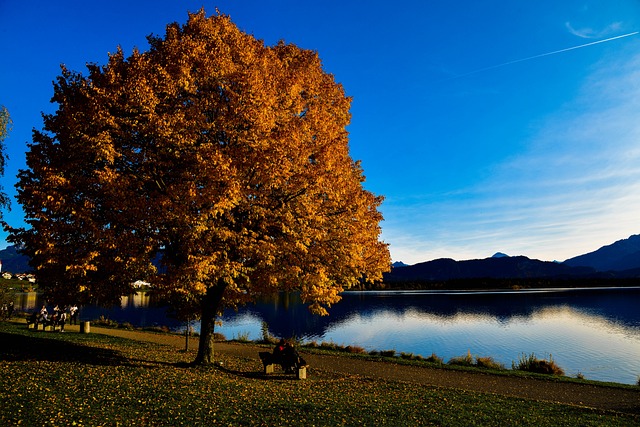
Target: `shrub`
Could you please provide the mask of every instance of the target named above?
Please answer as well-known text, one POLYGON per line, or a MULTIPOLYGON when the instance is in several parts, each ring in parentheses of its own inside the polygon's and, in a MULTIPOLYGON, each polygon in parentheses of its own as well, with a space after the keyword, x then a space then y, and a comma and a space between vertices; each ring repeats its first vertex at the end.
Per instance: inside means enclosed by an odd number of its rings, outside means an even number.
POLYGON ((92 322, 95 326, 108 327, 118 327, 118 322, 117 322, 106 317, 102 315, 97 319, 92 322))
POLYGON ((394 350, 382 350, 384 351, 380 351, 380 355, 384 357, 395 357, 396 353, 396 351, 394 350))
POLYGON ((362 347, 349 345, 345 347, 344 350, 345 351, 349 353, 360 354, 366 354, 366 350, 362 347))
POLYGON ((327 342, 323 341, 322 343, 321 341, 320 347, 321 349, 334 351, 339 349, 339 346, 336 344, 332 342, 327 342))
POLYGON ((512 369, 536 373, 551 375, 564 375, 563 369, 558 366, 552 358, 551 353, 548 360, 536 358, 534 352, 527 356, 524 352, 520 357, 518 363, 512 362, 512 369))
POLYGON ((401 352, 400 355, 401 358, 404 359, 411 360, 415 358, 415 356, 411 353, 401 352))
POLYGON ((240 332, 242 333, 238 333, 237 337, 235 339, 236 341, 245 343, 250 342, 249 335, 251 334, 248 332, 240 332))
MULTIPOLYGON (((299 347, 302 346, 302 339, 294 335, 289 338, 286 341, 290 343, 295 347, 299 347)), ((274 341, 274 345, 275 343, 277 341, 274 341)))
POLYGON ((496 361, 491 357, 477 357, 476 355, 476 358, 475 365, 480 368, 493 369, 497 370, 501 370, 505 369, 504 365, 496 361))
POLYGON ((469 350, 467 354, 468 355, 454 357, 450 359, 450 360, 446 363, 450 365, 461 366, 474 366, 474 361, 473 357, 470 352, 469 350))
POLYGON ((429 356, 424 360, 431 363, 444 364, 444 359, 439 356, 438 356, 434 353, 433 353, 429 356))
POLYGON ((512 361, 512 369, 514 370, 531 371, 531 369, 534 365, 537 360, 534 353, 532 353, 528 356, 524 353, 519 356, 518 362, 512 361))
POLYGON ((264 322, 261 323, 261 328, 262 342, 271 344, 275 344, 278 340, 273 336, 271 335, 269 331, 267 322, 262 321, 264 322))
POLYGON ((118 328, 129 330, 133 330, 134 328, 132 324, 128 322, 123 322, 122 324, 118 325, 118 328))

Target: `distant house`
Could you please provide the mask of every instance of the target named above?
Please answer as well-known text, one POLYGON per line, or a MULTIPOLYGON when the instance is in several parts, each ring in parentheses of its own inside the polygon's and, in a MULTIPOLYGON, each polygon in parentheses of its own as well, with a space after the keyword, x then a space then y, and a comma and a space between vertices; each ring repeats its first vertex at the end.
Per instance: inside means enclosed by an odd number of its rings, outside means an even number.
POLYGON ((142 280, 138 280, 133 283, 133 287, 137 289, 145 287, 144 288, 152 287, 151 286, 151 284, 142 280))
POLYGON ((29 281, 30 283, 34 283, 36 282, 36 278, 34 274, 22 273, 18 274, 13 275, 13 277, 23 281, 29 281))

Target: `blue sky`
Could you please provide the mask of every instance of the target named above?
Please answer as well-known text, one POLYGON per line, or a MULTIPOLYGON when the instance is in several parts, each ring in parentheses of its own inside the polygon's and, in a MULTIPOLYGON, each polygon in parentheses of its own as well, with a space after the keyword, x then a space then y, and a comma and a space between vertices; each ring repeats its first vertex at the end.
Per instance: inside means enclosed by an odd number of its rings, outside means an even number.
MULTIPOLYGON (((281 40, 318 51, 327 72, 332 73, 353 99, 350 138, 352 157, 362 160, 369 190, 385 196, 383 238, 389 244, 393 260, 411 264, 443 257, 458 259, 485 258, 498 251, 545 260, 564 260, 640 232, 640 34, 640 3, 636 0, 584 0, 542 1, 497 0, 477 1, 427 0, 312 2, 253 0, 148 0, 95 2, 80 1, 0 0, 0 34, 3 44, 0 67, 0 103, 10 110, 14 124, 6 143, 10 160, 1 184, 12 195, 17 171, 25 166, 24 154, 33 128, 42 128, 40 112, 52 112, 52 83, 64 62, 71 70, 84 71, 86 62, 104 63, 119 44, 129 54, 134 46, 146 51, 148 34, 163 35, 166 23, 187 21, 187 12, 203 8, 212 15, 217 7, 243 30, 271 45, 281 40)), ((21 225, 22 213, 16 202, 4 217, 11 225, 21 225)), ((0 231, 0 248, 5 247, 5 234, 0 231)))

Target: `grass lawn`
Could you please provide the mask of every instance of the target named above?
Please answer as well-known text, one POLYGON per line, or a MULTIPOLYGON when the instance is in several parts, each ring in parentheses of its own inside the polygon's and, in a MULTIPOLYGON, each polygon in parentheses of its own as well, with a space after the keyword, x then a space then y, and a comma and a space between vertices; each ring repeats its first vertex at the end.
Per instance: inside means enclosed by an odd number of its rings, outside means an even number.
POLYGON ((640 426, 640 417, 470 392, 434 388, 398 382, 390 382, 310 370, 309 379, 301 381, 284 375, 262 376, 260 361, 221 356, 223 367, 188 367, 194 356, 171 347, 92 334, 37 332, 27 330, 26 326, 2 322, 0 330, 0 426, 263 426, 407 426, 430 425, 457 426, 640 426))

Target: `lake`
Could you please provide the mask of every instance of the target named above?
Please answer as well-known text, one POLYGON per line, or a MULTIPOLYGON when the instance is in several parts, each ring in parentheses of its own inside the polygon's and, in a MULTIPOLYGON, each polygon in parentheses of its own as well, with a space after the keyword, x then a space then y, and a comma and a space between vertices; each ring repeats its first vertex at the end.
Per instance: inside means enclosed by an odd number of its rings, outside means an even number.
MULTIPOLYGON (((640 371, 640 288, 600 288, 590 289, 534 290, 511 292, 410 291, 366 292, 344 292, 342 301, 330 309, 330 317, 311 316, 296 294, 284 294, 261 300, 238 311, 226 311, 216 331, 224 334, 228 339, 247 336, 251 339, 261 339, 263 322, 268 326, 270 334, 279 337, 296 337, 305 341, 330 342, 345 345, 357 345, 369 350, 393 350, 427 357, 433 353, 446 360, 469 353, 475 356, 490 356, 508 368, 523 355, 534 353, 539 358, 552 358, 570 376, 582 375, 588 379, 636 384, 640 371)), ((167 317, 163 308, 155 306, 146 293, 124 298, 121 306, 108 309, 89 306, 81 308, 81 319, 92 320, 104 316, 119 322, 127 321, 137 326, 165 325, 175 330, 184 330, 185 325, 167 317)))

